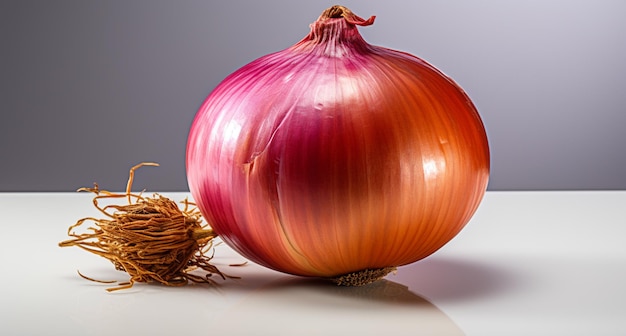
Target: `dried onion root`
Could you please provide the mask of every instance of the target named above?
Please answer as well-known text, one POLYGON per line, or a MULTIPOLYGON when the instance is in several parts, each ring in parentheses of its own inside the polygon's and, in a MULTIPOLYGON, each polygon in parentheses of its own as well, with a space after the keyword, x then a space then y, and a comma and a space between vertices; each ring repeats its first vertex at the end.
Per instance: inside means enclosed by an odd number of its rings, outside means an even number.
MULTIPOLYGON (((183 286, 190 282, 216 284, 211 277, 214 273, 223 279, 235 277, 226 275, 210 262, 214 255, 206 253, 213 248, 213 239, 217 236, 207 225, 203 225, 201 215, 195 204, 185 199, 182 203, 185 207, 181 210, 175 202, 158 194, 149 197, 132 193, 131 189, 135 170, 143 166, 158 166, 158 163, 139 163, 131 168, 126 193, 114 193, 101 189, 94 183, 94 188, 82 188, 77 191, 86 191, 94 193, 93 205, 107 217, 103 219, 91 217, 82 218, 68 228, 68 235, 72 238, 58 244, 62 247, 75 246, 110 260, 117 270, 123 271, 131 275, 129 280, 106 290, 111 291, 131 288, 135 282, 156 282, 170 286, 183 286), (99 200, 127 198, 128 204, 100 206, 99 200), (88 228, 86 233, 77 234, 73 230, 87 222, 93 222, 97 226, 88 228), (198 268, 206 272, 204 276, 190 273, 198 268)), ((110 282, 97 280, 84 276, 79 272, 80 276, 88 280, 105 283, 110 282)))

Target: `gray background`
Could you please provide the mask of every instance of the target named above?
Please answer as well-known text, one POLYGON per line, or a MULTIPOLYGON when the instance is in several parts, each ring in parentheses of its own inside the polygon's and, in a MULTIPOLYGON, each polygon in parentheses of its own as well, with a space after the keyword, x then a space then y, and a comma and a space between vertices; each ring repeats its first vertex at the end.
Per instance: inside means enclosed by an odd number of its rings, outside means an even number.
MULTIPOLYGON (((206 96, 225 76, 255 58, 290 46, 308 33, 308 26, 322 11, 337 1, 193 1, 85 0, 66 1, 1 0, 0 5, 0 191, 71 191, 97 181, 104 189, 123 190, 130 166, 141 161, 158 161, 161 168, 146 168, 138 173, 135 187, 164 191, 187 191, 184 160, 187 133, 196 111, 206 96)), ((491 190, 599 189, 626 189, 626 61, 626 0, 552 0, 504 1, 500 0, 362 1, 340 1, 361 16, 378 15, 375 25, 360 30, 369 43, 409 52, 422 57, 455 79, 468 93, 481 112, 489 135, 492 157, 491 190)))

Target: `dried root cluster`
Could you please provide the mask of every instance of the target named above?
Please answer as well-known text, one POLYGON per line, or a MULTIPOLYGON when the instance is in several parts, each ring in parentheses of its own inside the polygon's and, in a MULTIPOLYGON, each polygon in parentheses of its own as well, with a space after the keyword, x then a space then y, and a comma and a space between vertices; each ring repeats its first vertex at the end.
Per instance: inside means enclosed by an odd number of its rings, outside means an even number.
MULTIPOLYGON (((106 218, 87 217, 80 219, 68 229, 68 235, 73 238, 59 243, 61 247, 76 246, 110 260, 117 270, 123 271, 131 275, 129 280, 107 290, 111 291, 129 288, 136 282, 156 282, 170 286, 181 286, 190 282, 207 283, 216 283, 210 277, 215 274, 223 278, 229 277, 221 272, 210 262, 213 256, 207 253, 213 247, 213 240, 216 236, 213 231, 202 224, 201 214, 194 204, 185 200, 182 209, 172 200, 157 194, 151 197, 130 193, 134 170, 145 165, 157 165, 152 163, 143 163, 131 168, 126 193, 114 193, 99 189, 96 183, 93 188, 82 188, 78 191, 86 191, 94 193, 93 204, 106 218), (102 206, 99 202, 105 199, 125 199, 127 204, 102 206), (88 222, 96 224, 86 229, 84 233, 75 233, 75 229, 88 222), (201 275, 190 273, 197 269, 205 270, 205 274, 201 275)), ((106 282, 86 277, 81 274, 86 279, 101 282, 106 282)))

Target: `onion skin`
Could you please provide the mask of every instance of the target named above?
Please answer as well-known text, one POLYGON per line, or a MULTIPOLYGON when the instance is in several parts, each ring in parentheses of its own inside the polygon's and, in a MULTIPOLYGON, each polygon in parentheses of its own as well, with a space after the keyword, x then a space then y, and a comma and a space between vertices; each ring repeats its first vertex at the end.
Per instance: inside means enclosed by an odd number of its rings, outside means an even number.
POLYGON ((225 243, 250 260, 275 270, 302 276, 331 277, 362 270, 405 265, 429 256, 457 235, 475 212, 486 190, 489 174, 489 148, 484 126, 471 100, 456 83, 427 62, 409 54, 369 44, 362 39, 356 26, 372 24, 374 17, 364 20, 346 10, 338 17, 324 13, 311 27, 311 33, 292 47, 257 59, 233 73, 214 89, 199 109, 190 131, 187 149, 187 172, 190 191, 202 214, 225 243))

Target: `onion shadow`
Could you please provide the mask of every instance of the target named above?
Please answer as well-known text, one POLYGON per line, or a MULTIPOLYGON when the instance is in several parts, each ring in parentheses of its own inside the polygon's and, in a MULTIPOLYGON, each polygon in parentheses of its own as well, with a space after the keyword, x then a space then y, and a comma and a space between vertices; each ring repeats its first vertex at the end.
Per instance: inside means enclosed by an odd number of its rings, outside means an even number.
POLYGON ((401 282, 413 290, 439 303, 477 300, 500 295, 511 291, 523 285, 524 276, 511 268, 507 268, 503 263, 497 264, 471 259, 466 259, 432 256, 415 263, 399 268, 396 275, 389 275, 387 279, 401 282))
POLYGON ((427 299, 410 291, 407 286, 384 279, 361 287, 342 287, 322 279, 300 278, 289 277, 275 281, 250 292, 240 301, 222 314, 219 319, 243 321, 242 323, 232 324, 224 331, 236 334, 309 335, 378 335, 384 334, 407 335, 464 335, 463 331, 441 310, 427 299))
POLYGON ((347 300, 351 300, 354 302, 346 302, 347 305, 353 305, 355 300, 360 304, 367 302, 378 304, 407 305, 420 306, 433 305, 430 301, 410 291, 408 286, 392 281, 386 279, 382 279, 363 286, 339 286, 332 282, 325 279, 315 278, 296 278, 281 279, 256 290, 269 293, 274 292, 306 291, 315 293, 321 298, 329 296, 338 297, 347 300))

